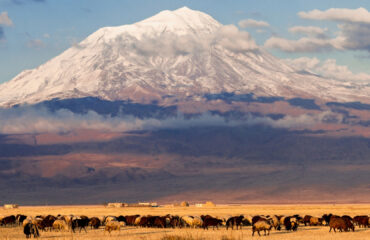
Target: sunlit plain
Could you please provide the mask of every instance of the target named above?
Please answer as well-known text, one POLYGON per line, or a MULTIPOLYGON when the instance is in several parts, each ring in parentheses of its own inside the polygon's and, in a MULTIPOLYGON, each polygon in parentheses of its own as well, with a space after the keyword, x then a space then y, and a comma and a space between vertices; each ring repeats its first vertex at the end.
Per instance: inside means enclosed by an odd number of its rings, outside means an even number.
MULTIPOLYGON (((163 215, 170 214, 183 216, 184 215, 196 215, 209 214, 213 216, 222 217, 241 214, 248 215, 266 215, 270 214, 283 215, 291 215, 296 214, 305 215, 320 216, 325 213, 331 213, 339 215, 368 215, 370 212, 370 205, 364 204, 357 204, 355 205, 218 205, 215 207, 174 207, 169 205, 156 208, 143 207, 139 208, 132 207, 122 208, 109 208, 102 206, 47 206, 21 207, 17 209, 0 209, 0 215, 24 214, 30 216, 43 215, 50 214, 55 215, 62 214, 85 215, 89 217, 113 215, 113 216, 138 214, 143 215, 163 215)), ((87 229, 87 233, 83 232, 73 234, 66 231, 58 232, 41 232, 41 239, 54 239, 58 240, 67 239, 125 239, 132 240, 137 239, 148 240, 171 239, 187 240, 196 239, 202 239, 209 240, 214 239, 227 240, 252 239, 252 235, 251 227, 243 227, 243 230, 226 230, 224 226, 217 230, 189 229, 191 228, 175 229, 170 228, 162 229, 154 228, 122 227, 119 232, 105 233, 102 226, 100 229, 96 230, 87 229)), ((254 236, 253 239, 300 239, 304 240, 319 239, 319 240, 354 239, 365 240, 370 239, 370 229, 358 228, 357 226, 355 232, 335 233, 329 233, 329 227, 325 226, 316 226, 308 227, 300 226, 297 232, 278 231, 272 230, 270 236, 254 236)), ((0 239, 26 239, 21 227, 0 227, 0 239)))

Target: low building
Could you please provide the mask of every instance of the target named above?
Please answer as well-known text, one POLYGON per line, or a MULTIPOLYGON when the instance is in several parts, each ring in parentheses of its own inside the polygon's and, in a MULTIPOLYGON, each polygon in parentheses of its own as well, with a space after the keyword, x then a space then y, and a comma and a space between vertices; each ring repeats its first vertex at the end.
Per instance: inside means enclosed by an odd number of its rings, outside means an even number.
POLYGON ((151 202, 139 202, 138 204, 139 206, 148 207, 158 207, 158 204, 155 202, 149 203, 151 202))
POLYGON ((4 209, 12 209, 17 208, 20 206, 17 204, 4 204, 3 208, 4 206, 4 209))
POLYGON ((112 208, 119 208, 124 207, 128 204, 122 203, 109 203, 108 202, 107 207, 112 208))

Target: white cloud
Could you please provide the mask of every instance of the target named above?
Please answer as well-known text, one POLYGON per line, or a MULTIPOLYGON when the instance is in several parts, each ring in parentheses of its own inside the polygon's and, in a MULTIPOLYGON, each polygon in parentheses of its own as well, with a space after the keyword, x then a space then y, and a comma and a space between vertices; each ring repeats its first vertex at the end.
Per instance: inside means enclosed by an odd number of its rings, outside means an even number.
POLYGON ((323 28, 312 26, 295 26, 290 28, 289 27, 289 31, 296 34, 297 33, 304 34, 308 36, 320 38, 324 38, 326 37, 326 33, 328 30, 327 28, 323 28))
POLYGON ((370 24, 370 13, 364 8, 353 9, 337 8, 332 8, 325 11, 317 10, 317 9, 307 12, 300 12, 299 11, 298 16, 305 19, 320 20, 325 20, 340 21, 344 22, 361 23, 365 23, 370 24))
POLYGON ((326 78, 331 79, 342 81, 351 81, 362 82, 366 83, 370 82, 370 74, 364 73, 354 73, 346 66, 338 65, 335 59, 328 59, 324 61, 320 61, 319 59, 315 58, 302 57, 295 59, 285 59, 284 61, 299 71, 307 71, 316 74, 320 75, 326 78))
POLYGON ((370 24, 345 23, 347 24, 340 24, 339 27, 340 31, 341 29, 339 36, 342 40, 341 43, 341 47, 345 49, 354 50, 363 50, 370 51, 370 24))
POLYGON ((239 30, 236 26, 232 25, 221 26, 214 34, 204 38, 200 38, 191 34, 181 36, 173 33, 167 32, 162 33, 158 36, 149 35, 143 36, 139 39, 130 40, 134 36, 121 36, 115 39, 115 43, 113 45, 107 47, 110 52, 112 46, 116 49, 115 51, 122 51, 122 54, 126 54, 127 50, 135 50, 142 56, 172 56, 194 54, 198 54, 201 52, 210 52, 211 46, 220 46, 232 52, 239 52, 255 50, 259 47, 257 45, 248 32, 239 30))
POLYGON ((301 58, 291 59, 283 59, 286 63, 292 66, 299 71, 311 71, 317 67, 320 63, 320 61, 318 58, 300 57, 301 58))
POLYGON ((43 108, 23 107, 8 109, 0 109, 0 134, 15 134, 38 133, 59 133, 82 129, 99 130, 103 131, 120 132, 139 130, 172 129, 186 128, 197 126, 229 126, 252 125, 262 124, 278 128, 304 128, 324 121, 328 118, 332 119, 335 118, 340 120, 340 117, 330 112, 325 112, 318 114, 305 114, 295 117, 289 116, 276 120, 269 117, 257 117, 250 115, 238 120, 228 120, 221 116, 208 113, 204 113, 198 116, 189 119, 180 114, 176 116, 165 119, 158 119, 152 118, 142 119, 131 116, 121 116, 119 115, 115 117, 100 115, 93 111, 83 114, 76 114, 64 109, 53 112, 50 112, 43 108))
POLYGON ((1 12, 0 15, 0 25, 7 26, 13 26, 13 22, 12 21, 9 17, 7 12, 1 12))
POLYGON ((316 20, 324 20, 337 22, 339 23, 338 27, 340 31, 335 39, 338 39, 336 48, 340 50, 363 50, 370 51, 370 14, 368 10, 364 8, 352 9, 337 9, 333 8, 325 11, 321 11, 316 9, 309 12, 299 12, 298 15, 302 18, 316 20))
POLYGON ((338 28, 339 30, 333 38, 330 38, 326 35, 327 29, 310 26, 306 27, 300 26, 296 26, 289 29, 290 32, 295 33, 300 33, 308 36, 297 40, 291 40, 283 38, 273 37, 269 39, 265 42, 265 47, 272 48, 276 48, 288 52, 317 52, 339 50, 361 50, 370 51, 370 13, 365 8, 351 9, 336 9, 332 8, 325 11, 318 10, 314 10, 307 12, 299 12, 298 15, 302 18, 314 20, 324 20, 338 22, 338 28))
POLYGON ((242 28, 262 28, 269 27, 270 25, 270 24, 264 21, 260 21, 252 19, 245 19, 240 21, 239 21, 238 25, 242 28))
POLYGON ((338 49, 340 46, 338 43, 339 39, 333 39, 311 38, 306 37, 296 40, 291 40, 283 38, 276 37, 272 37, 265 41, 264 47, 269 48, 276 48, 286 52, 317 52, 330 51, 334 49, 338 49))
POLYGON ((218 44, 231 51, 237 52, 241 52, 245 51, 254 50, 258 48, 257 44, 256 44, 249 33, 244 31, 239 31, 239 30, 236 26, 232 25, 227 25, 225 26, 224 26, 218 31, 214 37, 213 42, 214 44, 218 44))

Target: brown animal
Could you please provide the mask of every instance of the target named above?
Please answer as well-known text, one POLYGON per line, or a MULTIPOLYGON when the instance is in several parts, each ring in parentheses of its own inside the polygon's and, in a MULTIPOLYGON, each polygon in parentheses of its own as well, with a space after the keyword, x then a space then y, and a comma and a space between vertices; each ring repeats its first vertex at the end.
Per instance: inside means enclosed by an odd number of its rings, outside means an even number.
POLYGON ((329 233, 333 229, 335 233, 337 228, 340 232, 345 231, 349 231, 351 228, 354 232, 354 227, 352 223, 352 222, 345 218, 337 217, 332 217, 330 220, 330 225, 329 223, 330 228, 329 233))
POLYGON ((141 217, 140 221, 138 225, 138 226, 143 227, 149 227, 150 223, 149 222, 149 218, 146 216, 142 216, 144 217, 141 217))
POLYGON ((241 230, 242 228, 242 222, 244 218, 244 216, 243 215, 239 215, 241 216, 231 217, 226 221, 226 228, 228 231, 228 229, 231 225, 231 227, 233 230, 235 225, 237 230, 239 226, 241 230))
POLYGON ((369 217, 365 215, 361 216, 355 216, 353 219, 353 220, 360 228, 362 227, 367 228, 365 227, 369 227, 369 217))
POLYGON ((214 231, 215 227, 216 227, 217 230, 219 226, 222 226, 222 222, 224 222, 220 219, 216 218, 206 218, 203 222, 203 228, 208 230, 208 227, 212 227, 214 231))
POLYGON ((207 229, 208 231, 208 227, 213 227, 213 231, 215 227, 218 229, 218 226, 221 225, 222 225, 222 220, 216 218, 210 217, 205 217, 203 221, 203 229, 207 229))
POLYGON ((42 220, 42 221, 37 224, 39 225, 37 225, 40 230, 46 231, 47 229, 51 230, 54 222, 56 219, 56 218, 50 215, 46 217, 42 220))
POLYGON ((352 230, 354 232, 355 229, 353 223, 351 219, 344 217, 343 219, 343 217, 341 218, 345 221, 346 225, 345 231, 349 231, 352 230))
POLYGON ((19 214, 17 215, 16 216, 16 222, 17 222, 19 226, 23 224, 23 222, 27 217, 27 216, 19 214))
POLYGON ((30 223, 25 224, 24 229, 23 227, 23 231, 26 236, 26 238, 31 238, 33 234, 34 239, 35 238, 38 238, 40 235, 36 225, 33 224, 29 222, 30 223))
POLYGON ((324 214, 322 217, 324 223, 325 221, 325 225, 328 226, 330 222, 330 219, 332 215, 331 213, 329 214, 324 214))
POLYGON ((310 220, 312 216, 308 215, 305 215, 303 219, 303 222, 305 226, 309 225, 310 224, 310 220))
POLYGON ((75 229, 78 228, 80 233, 81 232, 83 228, 86 233, 87 233, 86 227, 88 226, 89 222, 89 218, 83 216, 78 219, 73 219, 71 224, 71 228, 74 233, 75 231, 75 229))
POLYGON ((164 228, 166 228, 167 227, 166 220, 167 217, 165 216, 163 217, 155 217, 154 220, 153 227, 164 228))
POLYGON ((271 228, 272 230, 272 226, 271 224, 268 220, 264 219, 261 219, 257 221, 257 222, 253 224, 252 229, 252 236, 254 236, 254 234, 257 230, 259 236, 261 236, 260 233, 260 231, 264 231, 264 235, 266 236, 266 232, 267 230, 267 235, 269 235, 271 228))
POLYGON ((266 219, 262 217, 257 215, 258 216, 254 216, 252 219, 252 226, 257 222, 262 219, 262 220, 266 220, 266 219))
POLYGON ((176 227, 182 228, 182 225, 181 220, 179 216, 171 216, 169 225, 173 228, 177 228, 176 227))
POLYGON ((117 221, 121 222, 125 222, 126 224, 126 218, 123 216, 121 215, 116 218, 117 220, 117 221))
POLYGON ((284 220, 284 225, 287 231, 297 231, 298 225, 298 223, 295 217, 286 217, 284 220))
POLYGON ((125 216, 126 220, 126 224, 129 226, 134 226, 135 224, 135 220, 141 215, 132 215, 130 216, 125 216))
POLYGON ((89 226, 90 224, 92 230, 92 228, 97 229, 100 227, 101 223, 100 219, 96 217, 92 217, 89 222, 89 226))
POLYGON ((315 217, 311 217, 310 220, 309 225, 312 226, 316 226, 321 225, 321 222, 319 218, 315 217))
POLYGON ((13 215, 9 216, 8 216, 2 219, 0 223, 0 226, 4 226, 16 224, 16 217, 13 215))

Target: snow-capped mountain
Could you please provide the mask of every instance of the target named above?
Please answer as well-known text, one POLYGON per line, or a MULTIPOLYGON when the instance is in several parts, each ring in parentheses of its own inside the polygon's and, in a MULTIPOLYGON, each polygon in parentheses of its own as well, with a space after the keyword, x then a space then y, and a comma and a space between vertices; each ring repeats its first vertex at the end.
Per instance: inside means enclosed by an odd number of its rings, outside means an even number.
POLYGON ((325 100, 370 102, 370 86, 321 78, 313 74, 299 72, 257 46, 248 33, 240 31, 234 26, 221 24, 207 14, 184 7, 173 11, 163 11, 152 17, 134 24, 115 27, 107 27, 100 29, 78 44, 74 45, 61 54, 35 69, 24 71, 10 81, 0 85, 0 106, 4 107, 25 103, 35 103, 54 98, 73 98, 93 96, 108 100, 129 99, 140 102, 164 99, 163 96, 174 96, 178 99, 201 96, 207 93, 232 92, 239 93, 253 93, 258 96, 272 96, 318 98, 325 100))

